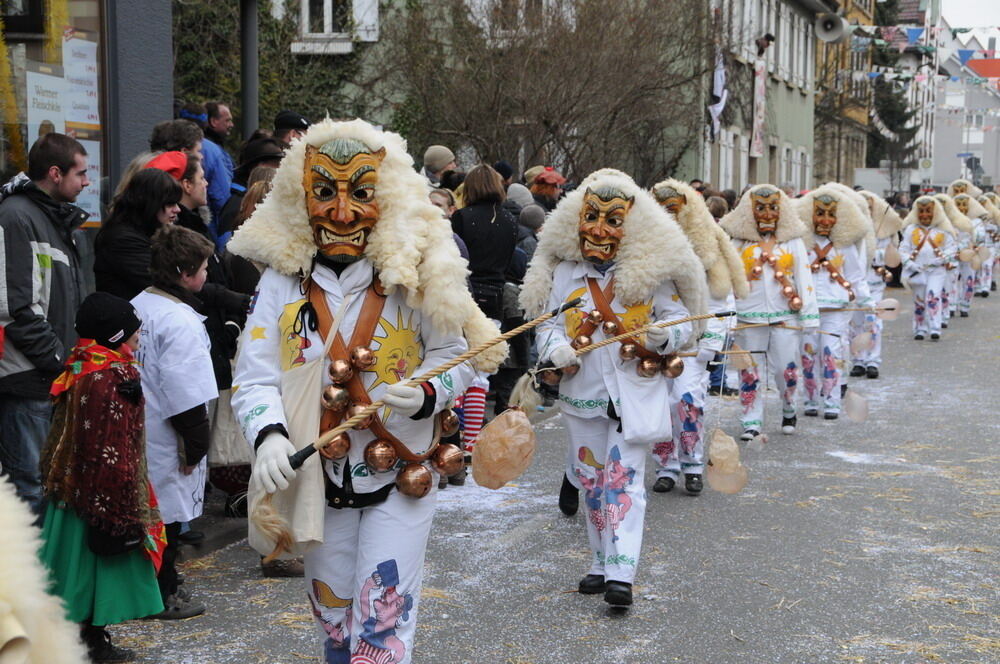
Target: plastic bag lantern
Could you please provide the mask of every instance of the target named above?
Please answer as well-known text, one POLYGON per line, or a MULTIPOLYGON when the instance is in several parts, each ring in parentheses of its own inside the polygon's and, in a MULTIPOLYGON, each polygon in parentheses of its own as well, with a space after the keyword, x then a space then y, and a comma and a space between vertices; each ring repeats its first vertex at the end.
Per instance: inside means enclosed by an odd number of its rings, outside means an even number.
POLYGON ((720 429, 714 429, 709 445, 709 455, 710 461, 706 473, 709 486, 716 491, 728 494, 736 494, 744 488, 748 480, 748 470, 741 464, 739 448, 734 438, 726 434, 720 429))
POLYGON ((530 466, 535 452, 536 440, 534 431, 524 411, 518 408, 510 408, 495 418, 480 432, 472 453, 472 473, 477 484, 495 490, 516 479, 530 466))

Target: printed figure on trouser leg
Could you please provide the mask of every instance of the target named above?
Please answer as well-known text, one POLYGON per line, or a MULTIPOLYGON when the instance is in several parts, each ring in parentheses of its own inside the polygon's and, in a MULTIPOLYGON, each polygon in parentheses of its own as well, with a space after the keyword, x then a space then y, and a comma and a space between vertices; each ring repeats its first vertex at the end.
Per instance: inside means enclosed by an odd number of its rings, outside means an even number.
POLYGON ((764 407, 763 372, 770 371, 782 400, 782 432, 794 433, 797 422, 793 387, 797 384, 801 341, 801 328, 807 331, 819 325, 819 313, 813 279, 803 238, 809 229, 798 216, 794 202, 774 185, 757 185, 746 192, 737 207, 722 219, 721 226, 731 236, 733 245, 741 259, 750 287, 748 297, 737 300, 736 345, 751 352, 753 367, 741 371, 740 398, 743 408, 741 423, 744 430, 741 439, 749 441, 762 432, 764 407))
POLYGON ((983 297, 988 297, 990 291, 996 290, 994 271, 997 254, 997 249, 1000 245, 1000 196, 995 192, 987 192, 977 199, 987 212, 986 216, 982 217, 982 229, 984 233, 984 241, 980 255, 982 263, 976 278, 976 295, 983 297))
POLYGON ((578 588, 582 594, 601 594, 612 607, 632 604, 632 584, 639 560, 645 508, 644 465, 652 444, 672 439, 667 372, 676 373, 677 358, 671 356, 700 334, 704 326, 688 321, 649 330, 579 356, 576 350, 651 323, 677 321, 704 311, 707 292, 702 265, 672 218, 625 174, 606 168, 587 177, 576 190, 564 198, 548 218, 521 292, 521 303, 530 317, 581 297, 581 304, 539 325, 536 340, 541 364, 561 371, 559 403, 569 435, 566 478, 583 492, 592 561, 578 588))
POLYGON ((952 226, 955 244, 953 254, 948 257, 946 280, 941 295, 942 328, 948 328, 950 318, 955 316, 962 296, 961 273, 961 257, 974 246, 975 224, 969 216, 971 204, 976 213, 986 213, 979 204, 966 194, 955 194, 962 199, 954 199, 947 194, 940 193, 933 195, 941 204, 952 226))
MULTIPOLYGON (((729 317, 710 319, 698 343, 696 356, 684 358, 684 371, 672 380, 670 402, 673 436, 672 440, 656 442, 652 451, 657 465, 657 479, 652 489, 658 492, 669 492, 683 473, 687 492, 699 494, 703 488, 704 456, 704 417, 709 378, 708 365, 724 347, 731 325, 729 317)), ((693 248, 704 268, 709 290, 708 309, 712 314, 735 310, 735 298, 747 297, 749 287, 740 258, 733 247, 728 235, 719 227, 700 194, 687 184, 672 178, 654 185, 652 192, 657 201, 674 216, 693 248)), ((719 385, 724 385, 724 376, 719 385)))
POLYGON ((907 218, 900 249, 903 267, 902 276, 907 280, 914 297, 913 325, 914 339, 923 340, 929 333, 932 340, 940 339, 941 323, 941 292, 945 286, 947 267, 955 252, 954 228, 945 213, 944 208, 936 198, 922 195, 915 202, 907 218))
MULTIPOLYGON (((451 475, 463 466, 462 452, 454 445, 439 445, 435 430, 454 430, 455 415, 446 409, 472 383, 477 371, 494 372, 507 350, 499 345, 425 383, 415 385, 409 380, 500 334, 466 291, 443 285, 464 283, 466 267, 437 208, 426 200, 426 184, 414 169, 400 137, 359 121, 324 121, 313 125, 288 151, 278 170, 273 191, 237 232, 228 246, 235 253, 267 265, 252 304, 236 364, 233 405, 246 437, 257 450, 249 497, 251 516, 269 493, 272 507, 288 522, 293 542, 283 556, 303 555, 308 595, 328 664, 354 663, 407 664, 413 661, 413 643, 426 545, 433 514, 438 476, 451 475), (288 457, 378 399, 387 407, 336 438, 295 473, 288 457)), ((274 533, 252 517, 249 543, 264 555, 275 548, 274 533)))
POLYGON ((854 304, 864 307, 871 303, 865 271, 866 259, 862 257, 864 239, 869 230, 865 210, 859 209, 850 197, 838 189, 823 186, 796 200, 800 218, 812 228, 808 258, 813 275, 820 315, 819 329, 803 333, 802 366, 809 365, 811 375, 807 381, 805 411, 809 415, 817 414, 821 398, 825 419, 838 419, 840 410, 842 377, 842 366, 846 362, 852 312, 843 310, 854 304), (816 395, 817 371, 820 391, 816 395))
MULTIPOLYGON (((959 283, 959 302, 958 309, 961 317, 968 317, 976 288, 976 270, 973 265, 973 261, 979 261, 981 269, 982 255, 989 253, 987 226, 992 218, 988 209, 975 198, 963 193, 955 195, 954 199, 956 208, 968 218, 972 228, 967 232, 959 232, 958 237, 959 283)), ((989 205, 989 198, 983 198, 989 205)))

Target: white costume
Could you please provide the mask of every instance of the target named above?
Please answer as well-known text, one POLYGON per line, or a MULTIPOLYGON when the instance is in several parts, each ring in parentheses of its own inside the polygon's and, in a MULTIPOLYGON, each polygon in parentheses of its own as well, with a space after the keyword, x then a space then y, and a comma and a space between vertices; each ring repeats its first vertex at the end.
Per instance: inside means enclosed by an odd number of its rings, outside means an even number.
POLYGON ((130 301, 142 320, 139 349, 136 353, 145 397, 146 449, 149 476, 158 500, 162 520, 166 524, 190 521, 202 514, 207 470, 207 458, 203 458, 189 475, 181 471, 180 439, 168 419, 210 401, 218 396, 209 350, 210 344, 203 317, 188 305, 157 288, 148 288, 130 301))
MULTIPOLYGON (((887 281, 891 274, 886 266, 886 253, 897 244, 896 236, 902 228, 902 219, 889 203, 871 192, 863 191, 862 195, 867 199, 874 224, 876 239, 876 250, 867 268, 866 279, 872 304, 882 301, 887 281)), ((858 311, 853 316, 851 330, 851 339, 864 332, 870 333, 872 341, 868 349, 860 348, 854 353, 853 362, 855 367, 879 369, 882 359, 882 332, 883 322, 874 311, 858 311)))
MULTIPOLYGON (((684 358, 684 371, 671 381, 671 395, 672 439, 656 443, 653 448, 658 477, 666 477, 676 483, 682 475, 701 475, 704 471, 704 415, 709 377, 707 365, 724 346, 731 324, 731 317, 710 319, 698 342, 696 356, 684 358)), ((702 196, 687 184, 672 178, 653 186, 652 193, 659 203, 672 212, 705 269, 709 289, 708 312, 717 313, 735 310, 735 295, 742 298, 747 295, 749 288, 740 258, 733 248, 728 236, 719 226, 709 211, 702 196)))
POLYGON ((732 237, 733 245, 740 256, 750 285, 749 295, 737 302, 738 325, 735 343, 753 354, 754 366, 740 372, 740 398, 743 409, 741 421, 745 440, 762 431, 764 406, 759 365, 769 365, 782 401, 783 421, 795 417, 795 394, 799 378, 799 360, 802 331, 790 327, 815 328, 819 325, 819 311, 806 249, 802 239, 808 229, 798 217, 793 203, 783 192, 770 185, 757 185, 744 193, 736 208, 721 220, 722 228, 732 237), (771 214, 775 218, 767 220, 773 229, 761 234, 756 215, 771 214), (777 212, 757 208, 777 205, 777 212))
MULTIPOLYGON (((236 367, 233 406, 248 441, 258 446, 251 488, 251 511, 266 490, 291 485, 274 495, 274 506, 291 522, 292 554, 304 554, 308 597, 321 634, 325 663, 367 662, 410 663, 426 544, 435 505, 435 456, 424 458, 438 448, 434 416, 465 388, 477 368, 493 371, 506 353, 502 344, 477 357, 477 367, 466 362, 428 383, 433 389, 411 386, 406 381, 499 334, 462 287, 466 270, 439 211, 426 200, 426 184, 413 168, 402 139, 359 120, 347 122, 318 122, 286 152, 271 193, 229 243, 232 252, 266 264, 244 331, 236 367), (332 444, 326 459, 314 454, 294 476, 286 457, 349 416, 329 395, 340 390, 356 407, 381 398, 389 405, 367 429, 348 430, 339 453, 332 444), (363 362, 358 350, 370 351, 374 364, 363 362)), ((250 544, 268 554, 275 542, 253 521, 250 544)))
POLYGON ((948 319, 954 316, 957 310, 960 296, 960 262, 958 256, 959 252, 972 246, 973 238, 973 222, 956 205, 954 200, 950 195, 940 193, 933 195, 941 204, 954 230, 953 236, 955 241, 954 252, 946 263, 945 285, 942 297, 942 328, 948 328, 948 319))
POLYGON ((914 296, 913 329, 915 337, 922 338, 928 334, 940 336, 942 317, 942 292, 946 285, 946 265, 955 255, 954 230, 940 202, 934 198, 923 195, 915 201, 910 213, 904 221, 903 239, 900 246, 903 268, 903 278, 907 280, 914 296), (918 223, 918 217, 922 214, 928 224, 918 223))
MULTIPOLYGON (((603 316, 621 332, 655 321, 675 320, 705 311, 705 272, 681 231, 655 200, 623 173, 605 169, 588 176, 577 190, 565 197, 549 217, 522 288, 521 303, 531 316, 581 296, 584 304, 540 325, 536 338, 540 361, 562 367, 578 364, 570 345, 584 328, 594 342, 614 335, 586 313, 602 307, 593 294, 595 290, 619 322, 603 316), (583 237, 612 246, 602 269, 584 260, 585 252, 602 252, 583 237), (618 240, 606 240, 614 232, 618 240)), ((644 468, 650 444, 671 437, 667 379, 658 369, 648 378, 636 374, 640 359, 622 360, 619 353, 623 346, 616 343, 580 356, 578 373, 563 378, 560 388, 560 405, 569 435, 571 468, 566 475, 586 492, 587 530, 592 556, 589 574, 608 582, 633 583, 641 546, 645 503, 644 468)), ((680 350, 703 326, 685 323, 635 336, 646 349, 639 352, 641 358, 680 350)))
POLYGON ((843 310, 849 307, 868 305, 870 297, 866 275, 866 259, 860 254, 859 243, 867 233, 867 221, 852 200, 834 188, 822 187, 796 201, 801 221, 813 227, 807 256, 813 273, 820 318, 819 330, 803 333, 801 359, 806 415, 818 415, 821 397, 825 417, 832 420, 839 415, 844 361, 849 351, 848 340, 852 312, 843 310), (827 219, 834 222, 823 235, 818 233, 827 219))
POLYGON ((975 276, 975 292, 985 298, 993 288, 994 279, 993 275, 995 263, 997 259, 997 250, 1000 244, 1000 200, 994 192, 989 192, 981 197, 979 201, 988 212, 987 216, 983 219, 982 230, 984 234, 983 243, 984 248, 981 265, 975 276))
POLYGON ((987 236, 984 225, 990 220, 990 213, 979 201, 968 194, 959 193, 953 197, 954 203, 960 213, 968 219, 969 227, 963 230, 953 223, 959 231, 958 248, 959 254, 958 261, 957 308, 962 317, 968 317, 974 295, 977 272, 973 265, 973 260, 981 260, 979 253, 982 247, 986 246, 987 236), (963 255, 963 250, 967 250, 963 255))

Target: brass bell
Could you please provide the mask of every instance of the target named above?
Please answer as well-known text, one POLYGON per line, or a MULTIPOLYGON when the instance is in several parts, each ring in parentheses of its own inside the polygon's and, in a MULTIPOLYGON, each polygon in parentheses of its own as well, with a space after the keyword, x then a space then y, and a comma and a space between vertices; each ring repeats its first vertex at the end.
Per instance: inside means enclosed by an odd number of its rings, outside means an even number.
POLYGON ((562 368, 561 371, 563 376, 572 376, 576 375, 579 370, 580 366, 578 365, 570 365, 562 368))
POLYGON ((626 361, 632 360, 636 358, 638 353, 638 346, 634 343, 622 343, 619 349, 619 356, 621 360, 626 361))
POLYGON ((429 493, 432 487, 433 479, 432 475, 428 469, 419 463, 408 463, 398 474, 396 480, 396 486, 401 493, 407 496, 415 498, 421 498, 429 493))
POLYGON ((835 269, 831 270, 830 269, 829 275, 831 279, 840 281, 839 280, 840 276, 840 272, 835 269))
POLYGON ((754 265, 751 270, 751 278, 758 278, 762 275, 763 271, 763 267, 759 265, 754 265))
POLYGON ((587 335, 580 334, 575 337, 570 344, 573 349, 578 349, 591 345, 591 338, 587 335))
POLYGON ((391 469, 395 465, 398 460, 398 456, 395 450, 391 444, 383 440, 376 440, 371 442, 365 447, 364 454, 365 462, 370 469, 375 472, 385 472, 391 469))
POLYGON ((595 326, 601 324, 603 321, 603 314, 599 310, 595 309, 589 312, 586 317, 585 322, 586 322, 595 326))
POLYGON ((767 259, 767 263, 773 267, 777 262, 777 257, 774 255, 769 255, 767 259))
POLYGON ((460 425, 460 420, 457 414, 452 409, 448 409, 441 412, 439 416, 442 436, 447 437, 454 435, 458 432, 460 425))
POLYGON ((810 266, 811 271, 814 273, 818 273, 820 267, 819 263, 812 263, 810 266))
POLYGON ((557 369, 543 369, 539 374, 541 381, 547 385, 552 386, 558 385, 561 379, 561 372, 557 369))
POLYGON ((336 412, 342 411, 347 408, 350 402, 350 397, 347 389, 333 385, 331 385, 324 388, 321 399, 323 407, 328 410, 336 412))
POLYGON ((798 311, 803 307, 803 303, 800 297, 796 295, 789 300, 789 308, 793 311, 798 311))
POLYGON ((337 385, 343 385, 350 381, 354 374, 354 371, 349 361, 341 359, 336 359, 331 362, 328 368, 329 375, 332 382, 337 385))
POLYGON ((776 270, 778 271, 775 271, 774 275, 777 280, 782 280, 785 276, 785 272, 781 270, 776 270))
POLYGON ((373 351, 370 348, 359 346, 352 349, 350 353, 350 362, 354 369, 361 371, 371 368, 376 362, 376 358, 373 351))
POLYGON ((338 460, 344 458, 348 453, 350 446, 350 440, 347 433, 341 433, 332 439, 329 444, 320 449, 320 454, 324 457, 331 460, 338 460))
POLYGON ((855 298, 855 294, 853 290, 849 288, 847 288, 847 293, 849 301, 853 301, 855 298))
MULTIPOLYGON (((349 407, 347 413, 347 419, 351 419, 365 409, 365 405, 356 404, 349 407)), ((372 423, 373 417, 370 415, 353 427, 355 430, 363 430, 369 428, 372 423)))
POLYGON ((822 267, 826 268, 829 264, 829 260, 827 259, 823 259, 820 264, 821 264, 822 267))
POLYGON ((782 289, 782 293, 784 297, 789 298, 795 295, 795 289, 791 286, 784 286, 782 289))
POLYGON ((661 370, 661 363, 659 358, 648 357, 641 359, 637 366, 637 373, 640 377, 647 378, 655 376, 661 370))
POLYGON ((611 337, 616 336, 619 332, 620 328, 617 322, 608 320, 610 321, 604 321, 601 326, 602 331, 606 337, 611 337))
POLYGON ((762 251, 759 256, 760 261, 764 262, 768 262, 772 256, 768 253, 770 252, 762 251))
POLYGON ((674 354, 670 354, 663 358, 662 365, 662 373, 669 378, 677 378, 683 373, 685 366, 683 359, 674 354))
POLYGON ((438 445, 430 459, 433 466, 440 474, 446 477, 452 476, 461 470, 464 465, 464 453, 457 446, 448 444, 438 445))

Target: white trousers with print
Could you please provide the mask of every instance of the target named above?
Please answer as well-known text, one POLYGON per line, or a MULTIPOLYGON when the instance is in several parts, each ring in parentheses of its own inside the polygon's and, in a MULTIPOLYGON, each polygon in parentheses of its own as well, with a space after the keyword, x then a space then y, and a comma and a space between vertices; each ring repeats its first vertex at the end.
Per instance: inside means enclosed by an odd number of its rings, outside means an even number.
POLYGON ((843 366, 848 350, 849 329, 852 313, 838 310, 821 310, 819 331, 804 332, 802 339, 802 355, 801 359, 803 383, 805 394, 805 408, 811 410, 820 408, 820 398, 825 413, 839 413, 841 402, 841 385, 843 374, 843 366))
POLYGON ((751 351, 755 366, 740 371, 740 399, 742 407, 741 423, 744 429, 763 431, 763 418, 765 398, 765 386, 763 382, 769 370, 781 397, 783 417, 793 417, 796 412, 796 389, 798 384, 801 337, 801 331, 774 326, 748 328, 736 331, 736 343, 744 350, 751 351))
POLYGON ((394 489, 384 503, 361 509, 325 509, 324 543, 310 550, 304 557, 308 599, 324 640, 322 661, 326 664, 407 664, 412 661, 412 651, 426 547, 436 501, 436 487, 421 499, 408 498, 394 489))
POLYGON ((976 288, 977 293, 989 292, 993 278, 995 256, 998 250, 994 247, 989 247, 989 255, 987 259, 983 261, 980 269, 977 273, 976 288))
MULTIPOLYGON (((872 337, 872 343, 869 349, 861 349, 852 356, 854 366, 871 367, 877 367, 881 366, 883 322, 874 312, 858 311, 853 314, 851 328, 851 340, 862 333, 870 333, 872 337)), ((880 277, 877 281, 873 280, 868 281, 872 303, 876 304, 883 299, 886 284, 880 277)))
POLYGON ((958 303, 958 310, 962 312, 969 312, 970 310, 975 290, 976 272, 970 263, 960 263, 958 288, 959 292, 958 303))
POLYGON ((583 488, 587 535, 592 554, 592 563, 588 573, 604 576, 608 581, 633 582, 641 550, 646 500, 644 481, 644 469, 649 449, 648 445, 626 445, 619 429, 619 422, 604 415, 593 418, 583 418, 563 413, 574 458, 572 473, 583 488))
POLYGON ((960 270, 956 268, 947 271, 946 284, 942 306, 943 317, 946 322, 949 316, 955 313, 957 309, 959 300, 959 288, 960 270))
POLYGON ((914 301, 913 320, 913 330, 915 334, 940 333, 943 318, 942 293, 947 281, 946 269, 937 268, 930 271, 919 272, 909 279, 909 284, 912 291, 914 301))
POLYGON ((685 368, 681 375, 671 381, 670 403, 673 439, 654 444, 653 453, 657 477, 669 477, 677 482, 681 474, 702 474, 704 470, 704 414, 709 378, 705 365, 692 357, 684 359, 685 368))

